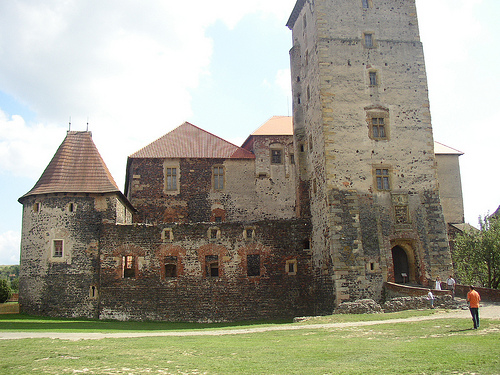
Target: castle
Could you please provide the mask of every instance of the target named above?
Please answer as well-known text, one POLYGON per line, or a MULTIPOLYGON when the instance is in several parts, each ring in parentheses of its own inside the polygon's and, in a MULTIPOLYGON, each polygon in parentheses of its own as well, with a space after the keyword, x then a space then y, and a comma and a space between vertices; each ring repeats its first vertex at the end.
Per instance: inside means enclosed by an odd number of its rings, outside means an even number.
POLYGON ((21 251, 20 301, 23 311, 31 314, 129 320, 213 321, 277 318, 330 313, 337 304, 360 298, 381 298, 384 281, 428 285, 430 279, 447 276, 452 269, 446 223, 464 222, 458 163, 459 152, 433 141, 424 61, 414 0, 298 0, 286 25, 292 30, 293 46, 290 51, 294 117, 272 117, 238 147, 187 122, 127 158, 125 193, 120 192, 92 140, 91 132, 69 132, 36 185, 18 200, 24 205, 21 251))

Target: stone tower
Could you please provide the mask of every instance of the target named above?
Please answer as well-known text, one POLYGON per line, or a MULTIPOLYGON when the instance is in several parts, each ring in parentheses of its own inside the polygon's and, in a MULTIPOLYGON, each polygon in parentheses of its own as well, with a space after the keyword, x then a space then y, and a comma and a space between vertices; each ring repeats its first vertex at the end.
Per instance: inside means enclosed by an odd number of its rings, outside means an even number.
POLYGON ((30 314, 41 315, 96 318, 98 314, 100 283, 100 240, 102 223, 122 223, 131 222, 133 208, 118 188, 93 142, 90 132, 69 131, 51 161, 34 187, 18 200, 23 206, 23 220, 21 246, 20 275, 20 302, 23 312, 30 314))
POLYGON ((438 189, 424 57, 419 35, 415 0, 298 0, 287 24, 292 31, 291 68, 294 104, 293 109, 297 168, 298 215, 311 218, 313 229, 311 244, 321 300, 328 301, 328 294, 337 303, 365 297, 379 298, 384 280, 425 285, 437 276, 446 277, 451 268, 451 260, 438 189))

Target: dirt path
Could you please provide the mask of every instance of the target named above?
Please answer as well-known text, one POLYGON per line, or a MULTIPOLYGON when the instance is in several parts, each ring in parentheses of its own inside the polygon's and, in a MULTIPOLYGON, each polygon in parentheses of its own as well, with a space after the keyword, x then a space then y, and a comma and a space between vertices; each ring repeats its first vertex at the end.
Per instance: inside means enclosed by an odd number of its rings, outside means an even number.
MULTIPOLYGON (((410 322, 450 318, 458 318, 471 319, 470 314, 468 310, 438 310, 437 313, 430 316, 374 321, 339 323, 296 325, 288 325, 239 329, 222 329, 191 331, 177 331, 173 332, 167 331, 130 332, 110 333, 88 333, 82 332, 78 333, 44 332, 0 332, 0 340, 32 338, 44 338, 70 340, 74 341, 79 340, 111 338, 159 337, 192 336, 214 336, 244 334, 273 331, 340 328, 362 326, 369 326, 383 324, 392 324, 402 322, 410 322)), ((500 320, 500 303, 482 303, 480 310, 480 315, 481 319, 496 319, 500 320)))

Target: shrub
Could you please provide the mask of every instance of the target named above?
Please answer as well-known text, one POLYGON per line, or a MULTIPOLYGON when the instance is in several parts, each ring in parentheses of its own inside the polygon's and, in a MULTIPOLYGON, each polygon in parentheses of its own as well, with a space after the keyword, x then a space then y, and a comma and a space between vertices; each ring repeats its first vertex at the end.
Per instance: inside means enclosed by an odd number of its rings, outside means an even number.
POLYGON ((12 293, 12 291, 7 282, 8 281, 3 279, 1 280, 0 281, 0 303, 4 303, 5 302, 11 297, 12 293))

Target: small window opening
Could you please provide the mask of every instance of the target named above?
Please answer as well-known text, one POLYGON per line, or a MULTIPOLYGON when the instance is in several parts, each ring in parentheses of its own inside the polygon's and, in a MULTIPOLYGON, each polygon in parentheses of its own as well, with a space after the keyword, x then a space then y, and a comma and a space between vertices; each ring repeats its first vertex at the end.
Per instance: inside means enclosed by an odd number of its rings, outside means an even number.
POLYGON ((369 33, 365 33, 364 36, 365 43, 365 47, 370 48, 372 48, 374 46, 373 41, 373 34, 369 33))
POLYGON ((247 257, 247 276, 253 277, 256 276, 260 276, 260 255, 258 254, 248 254, 247 257))
POLYGON ((281 164, 282 162, 282 151, 280 150, 271 150, 271 163, 274 164, 281 164))
POLYGON ((300 152, 304 152, 305 150, 304 144, 300 144, 300 152))
POLYGON ((303 249, 310 249, 310 241, 309 239, 305 239, 303 242, 303 249))
POLYGON ((372 261, 370 264, 370 270, 373 271, 374 271, 375 267, 375 265, 372 261))
POLYGON ((216 239, 218 238, 217 233, 218 235, 218 229, 210 229, 209 233, 210 239, 216 239))
POLYGON ((68 211, 70 212, 74 212, 74 203, 70 203, 68 207, 68 211))
POLYGON ((285 270, 288 275, 296 275, 297 271, 297 260, 295 259, 291 259, 293 260, 287 260, 286 262, 286 266, 285 270))
POLYGON ((297 94, 297 103, 300 104, 301 104, 301 95, 299 94, 297 94))
POLYGON ((290 154, 290 164, 295 164, 295 161, 294 154, 290 154))
POLYGON ((33 208, 33 212, 38 213, 40 210, 40 204, 41 203, 38 202, 34 203, 33 208))
POLYGON ((90 288, 89 293, 89 297, 92 298, 97 298, 97 287, 93 285, 90 288))
POLYGON ((123 259, 123 277, 126 278, 134 278, 135 276, 135 260, 134 256, 124 256, 123 259))
POLYGON ((377 73, 375 72, 369 72, 369 78, 370 86, 377 86, 378 84, 377 73))
POLYGON ((362 0, 362 6, 364 9, 368 9, 369 7, 369 0, 362 0))
POLYGON ((216 255, 207 255, 205 260, 206 264, 206 273, 208 277, 219 277, 219 269, 218 256, 216 255))
POLYGON ((54 240, 53 243, 53 257, 59 258, 63 257, 63 240, 54 240))
POLYGON ((177 257, 175 256, 166 256, 165 259, 165 277, 168 278, 176 278, 177 276, 177 257))

